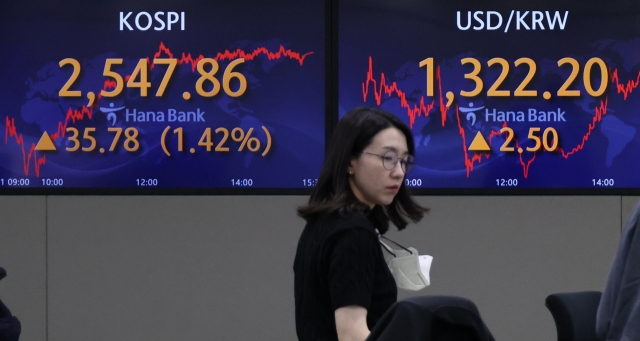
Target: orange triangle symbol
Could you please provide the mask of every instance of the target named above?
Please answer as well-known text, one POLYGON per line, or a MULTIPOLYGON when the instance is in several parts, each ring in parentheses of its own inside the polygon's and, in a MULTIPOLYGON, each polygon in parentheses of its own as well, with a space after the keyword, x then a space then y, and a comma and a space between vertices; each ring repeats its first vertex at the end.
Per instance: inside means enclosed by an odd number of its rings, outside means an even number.
POLYGON ((479 152, 480 151, 491 151, 491 149, 482 135, 481 132, 478 132, 475 137, 470 146, 468 150, 473 151, 479 152))
POLYGON ((35 150, 40 151, 56 151, 57 149, 53 143, 53 142, 47 132, 45 131, 37 144, 35 148, 35 150))

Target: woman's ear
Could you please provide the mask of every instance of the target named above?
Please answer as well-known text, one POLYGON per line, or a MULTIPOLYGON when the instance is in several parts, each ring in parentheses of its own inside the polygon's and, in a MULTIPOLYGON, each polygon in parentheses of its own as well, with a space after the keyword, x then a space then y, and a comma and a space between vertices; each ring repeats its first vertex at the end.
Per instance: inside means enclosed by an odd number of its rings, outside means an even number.
POLYGON ((347 169, 347 173, 350 175, 353 175, 354 173, 354 164, 356 161, 355 159, 351 159, 350 162, 350 163, 347 169))

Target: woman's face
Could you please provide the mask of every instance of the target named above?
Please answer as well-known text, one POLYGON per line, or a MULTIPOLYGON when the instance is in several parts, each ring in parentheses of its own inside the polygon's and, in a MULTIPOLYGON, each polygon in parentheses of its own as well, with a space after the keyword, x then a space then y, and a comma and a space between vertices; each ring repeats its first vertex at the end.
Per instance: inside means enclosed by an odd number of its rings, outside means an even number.
POLYGON ((366 147, 360 157, 356 159, 352 159, 348 171, 351 174, 349 180, 351 189, 356 197, 362 202, 368 205, 372 208, 376 205, 389 205, 399 190, 405 175, 399 160, 393 169, 388 170, 384 167, 381 156, 390 151, 395 152, 400 159, 408 154, 408 150, 405 136, 401 131, 394 127, 390 127, 379 132, 373 139, 370 145, 366 147))

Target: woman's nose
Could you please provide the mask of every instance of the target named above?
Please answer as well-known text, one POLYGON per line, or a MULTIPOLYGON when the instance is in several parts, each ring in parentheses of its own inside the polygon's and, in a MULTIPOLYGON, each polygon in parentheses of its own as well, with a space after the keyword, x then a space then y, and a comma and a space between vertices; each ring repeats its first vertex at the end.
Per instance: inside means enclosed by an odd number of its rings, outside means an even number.
POLYGON ((404 175, 404 171, 402 168, 401 163, 399 160, 391 171, 391 177, 394 178, 403 177, 404 175))

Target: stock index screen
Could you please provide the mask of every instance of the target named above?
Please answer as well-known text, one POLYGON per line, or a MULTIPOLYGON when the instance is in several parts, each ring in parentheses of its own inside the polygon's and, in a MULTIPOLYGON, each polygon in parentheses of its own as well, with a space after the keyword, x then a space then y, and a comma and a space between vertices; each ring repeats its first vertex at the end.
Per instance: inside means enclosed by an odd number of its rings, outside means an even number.
POLYGON ((363 105, 381 108, 398 116, 413 130, 416 147, 416 166, 406 180, 406 186, 425 189, 470 189, 525 193, 553 189, 569 194, 597 189, 640 189, 640 64, 640 3, 628 1, 467 1, 445 0, 405 2, 387 1, 342 0, 339 9, 339 117, 352 108, 363 105))
POLYGON ((325 141, 325 2, 317 0, 299 1, 226 0, 210 1, 84 1, 37 0, 21 2, 3 1, 0 6, 0 120, 4 126, 0 131, 0 190, 32 188, 130 189, 141 188, 214 190, 219 189, 302 188, 312 186, 322 165, 325 141))

